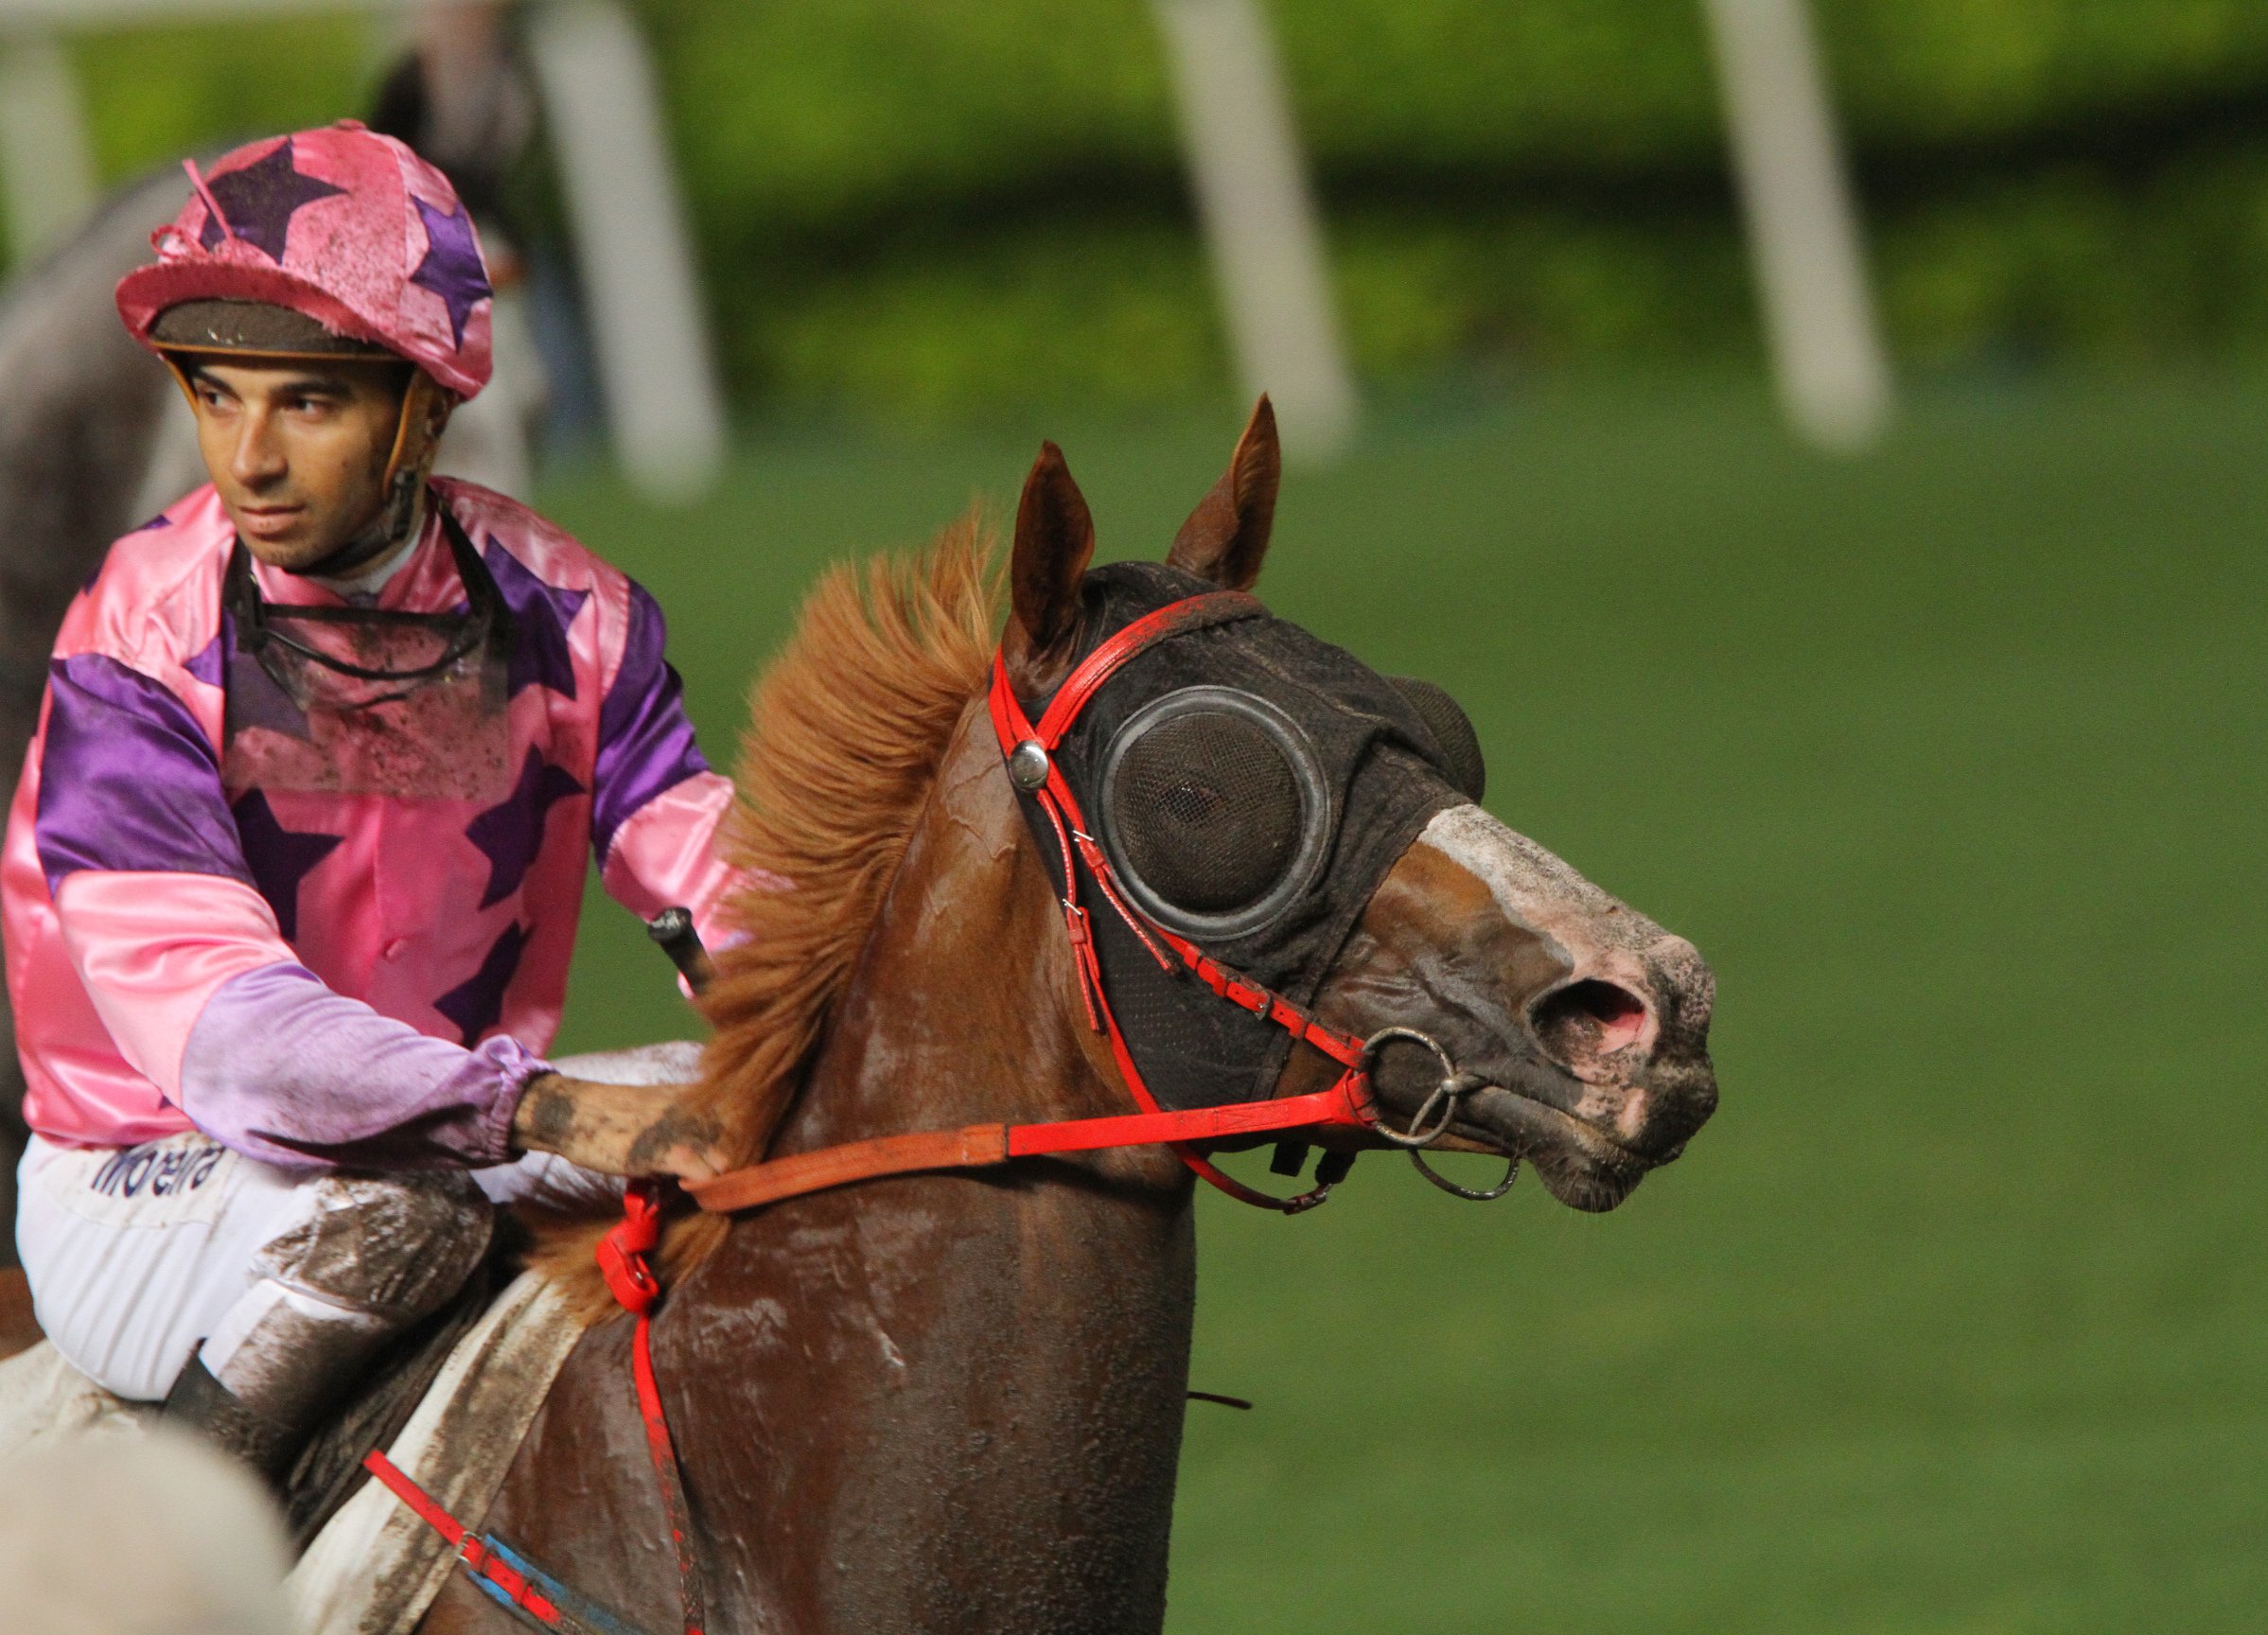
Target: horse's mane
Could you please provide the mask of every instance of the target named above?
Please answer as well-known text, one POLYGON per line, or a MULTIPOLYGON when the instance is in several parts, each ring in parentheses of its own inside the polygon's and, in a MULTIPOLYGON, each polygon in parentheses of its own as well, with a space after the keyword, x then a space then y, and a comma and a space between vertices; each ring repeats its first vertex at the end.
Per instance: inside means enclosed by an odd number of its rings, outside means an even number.
MULTIPOLYGON (((1000 580, 993 537, 974 510, 918 552, 836 565, 822 575, 805 602, 795 632, 755 686, 736 772, 737 800, 721 834, 725 858, 747 876, 723 916, 736 941, 713 953, 716 974, 700 1005, 712 1028, 695 1101, 722 1131, 722 1148, 736 1165, 759 1160, 791 1100, 835 998, 847 983, 931 788, 951 732, 986 678, 998 630, 1000 580)), ((612 1309, 590 1257, 607 1220, 536 1221, 535 1264, 565 1282, 575 1304, 592 1317, 612 1309)), ((674 1222, 663 1244, 664 1280, 675 1281, 723 1240, 723 1219, 693 1215, 674 1222)))

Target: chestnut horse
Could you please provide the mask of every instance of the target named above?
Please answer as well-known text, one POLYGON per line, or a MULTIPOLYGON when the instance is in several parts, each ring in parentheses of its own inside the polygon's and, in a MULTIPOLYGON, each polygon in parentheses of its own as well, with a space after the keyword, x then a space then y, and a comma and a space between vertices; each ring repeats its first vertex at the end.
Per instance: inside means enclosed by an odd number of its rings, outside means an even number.
MULTIPOLYGON (((1039 1632, 1159 1630, 1194 1304, 1192 1175, 1168 1148, 870 1181, 675 1229, 653 1349, 685 1477, 712 1632, 1039 1632)), ((704 1007, 714 1028, 698 1096, 747 1158, 976 1121, 1072 1119, 1131 1111, 1128 1088, 1086 1017, 1051 870, 1013 790, 983 701, 995 629, 983 550, 967 523, 917 561, 831 574, 757 696, 731 839, 737 863, 794 880, 794 889, 750 889, 736 910, 748 940, 721 952, 704 1007)), ((1353 835, 1368 798, 1341 791, 1333 870, 1371 846, 1381 878, 1349 905, 1340 941, 1284 981, 1343 1033, 1420 1028, 1486 1085, 1459 1098, 1451 1145, 1521 1157, 1563 1202, 1606 1210, 1683 1146, 1715 1103, 1705 1043, 1713 982, 1697 953, 1448 788, 1433 760, 1380 738, 1371 747, 1422 785, 1410 834, 1353 835)), ((675 1561, 630 1383, 630 1323, 597 1321, 566 1364, 484 1523, 518 1550, 642 1629, 677 1628, 675 1561)), ((1051 444, 1032 470, 1016 515, 1003 659, 1015 694, 1038 702, 1141 601, 1253 584, 1269 538, 1278 464, 1264 399, 1227 473, 1176 537, 1167 564, 1087 569, 1094 536, 1085 504, 1051 444)), ((1376 1092, 1403 1124, 1440 1074, 1415 1048, 1381 1055, 1376 1092)), ((427 1632, 503 1630, 511 1616, 457 1575, 427 1616, 427 1632)), ((1188 643, 1178 662, 1250 686, 1237 654, 1271 635, 1227 627, 1188 643)), ((1371 688, 1381 680, 1293 627, 1264 619, 1287 651, 1371 688)), ((1338 1070, 1301 1046, 1274 1074, 1275 1095, 1324 1088, 1338 1070)), ((549 1245, 560 1268, 584 1255, 589 1225, 549 1245)))

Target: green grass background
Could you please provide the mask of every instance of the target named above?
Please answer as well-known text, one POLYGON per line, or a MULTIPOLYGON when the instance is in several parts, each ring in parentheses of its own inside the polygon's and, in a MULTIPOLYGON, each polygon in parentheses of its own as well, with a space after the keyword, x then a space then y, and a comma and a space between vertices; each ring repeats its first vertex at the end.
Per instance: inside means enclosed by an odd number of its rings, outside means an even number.
MULTIPOLYGON (((2263 799, 2268 381, 2162 378, 2046 394, 1926 396, 1880 453, 1846 465, 1797 451, 1749 388, 1633 379, 1479 407, 1400 410, 1340 466, 1289 477, 1265 589, 1275 607, 1386 668, 1437 677, 1467 701, 1489 753, 1491 809, 1699 944, 1716 967, 1722 1112, 1684 1159, 1605 1219, 1556 1207, 1530 1181, 1488 1210, 1455 1204, 1380 1154, 1326 1211, 1289 1222, 1204 1199, 1195 1384, 1259 1399, 1250 1415, 1194 1405, 1182 1477, 1171 1630, 2054 1631, 2255 1628, 2268 1590, 2268 1289, 2258 928, 2263 799)), ((603 478, 554 485, 550 507, 660 595, 705 742, 728 754, 746 686, 821 562, 921 536, 980 493, 1006 506, 1043 431, 1064 442, 1112 554, 1155 554, 1224 458, 1237 425, 1224 414, 1134 430, 1046 425, 1012 439, 758 445, 700 510, 650 512, 603 478)), ((629 917, 597 904, 571 993, 570 1042, 613 1044, 684 1027, 629 917)))
MULTIPOLYGON (((1069 404, 1165 412, 1219 390, 1234 372, 1187 195, 1164 52, 1146 1, 633 0, 650 39, 724 375, 736 405, 774 422, 829 416, 890 426, 1013 425, 1069 404)), ((1684 0, 1266 0, 1327 232, 1333 294, 1353 365, 1368 383, 1419 381, 1450 370, 1521 380, 1542 370, 1756 359, 1762 346, 1723 147, 1722 112, 1700 7, 1684 0)), ((1903 365, 1938 372, 2072 363, 2118 370, 2268 354, 2268 6, 2247 0, 1835 0, 1811 7, 1856 176, 1884 330, 1903 365)), ((114 184, 188 150, 371 110, 378 76, 401 44, 399 21, 372 13, 69 29, 102 177, 114 184)), ((507 188, 524 238, 560 250, 561 208, 548 163, 533 155, 507 188)))

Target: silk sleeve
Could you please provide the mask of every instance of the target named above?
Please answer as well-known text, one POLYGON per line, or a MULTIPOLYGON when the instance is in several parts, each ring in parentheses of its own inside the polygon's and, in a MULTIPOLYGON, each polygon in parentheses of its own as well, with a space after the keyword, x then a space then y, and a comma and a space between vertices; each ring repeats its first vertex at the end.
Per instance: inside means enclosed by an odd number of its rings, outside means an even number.
POLYGON ((209 736, 185 703, 161 682, 104 655, 79 654, 53 664, 42 752, 35 840, 64 944, 97 1013, 124 1060, 214 1138, 268 1163, 390 1166, 496 1163, 509 1153, 509 1124, 524 1081, 543 1064, 509 1040, 489 1041, 478 1053, 429 1036, 327 989, 301 966, 247 865, 209 736))
POLYGON ((728 899, 745 878, 719 856, 718 831, 733 799, 731 784, 708 767, 684 710, 680 678, 665 659, 666 622, 649 593, 632 584, 623 657, 602 705, 594 776, 591 841, 606 890, 642 919, 679 905, 690 909, 706 944, 716 949, 730 939, 721 915, 728 899))

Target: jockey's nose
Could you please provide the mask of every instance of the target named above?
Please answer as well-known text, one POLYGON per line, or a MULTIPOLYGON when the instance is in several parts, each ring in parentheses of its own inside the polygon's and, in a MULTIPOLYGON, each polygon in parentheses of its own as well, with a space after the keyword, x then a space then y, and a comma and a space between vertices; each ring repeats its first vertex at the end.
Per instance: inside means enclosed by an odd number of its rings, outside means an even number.
POLYGON ((238 420, 230 452, 229 470, 232 478, 246 488, 256 488, 275 481, 288 471, 288 461, 272 417, 261 405, 248 405, 238 420))

